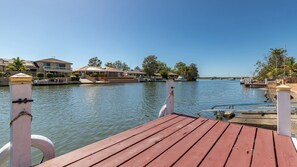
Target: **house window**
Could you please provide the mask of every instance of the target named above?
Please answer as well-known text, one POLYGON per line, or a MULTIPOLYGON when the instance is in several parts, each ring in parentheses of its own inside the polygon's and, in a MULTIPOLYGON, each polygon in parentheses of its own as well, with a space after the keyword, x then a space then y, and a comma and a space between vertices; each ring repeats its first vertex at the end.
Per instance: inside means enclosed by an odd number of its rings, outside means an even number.
POLYGON ((50 67, 52 65, 49 63, 43 63, 43 66, 46 67, 50 67))
POLYGON ((64 64, 58 64, 55 66, 65 68, 67 66, 64 64))
POLYGON ((56 68, 59 69, 65 69, 66 65, 64 64, 56 64, 56 68))

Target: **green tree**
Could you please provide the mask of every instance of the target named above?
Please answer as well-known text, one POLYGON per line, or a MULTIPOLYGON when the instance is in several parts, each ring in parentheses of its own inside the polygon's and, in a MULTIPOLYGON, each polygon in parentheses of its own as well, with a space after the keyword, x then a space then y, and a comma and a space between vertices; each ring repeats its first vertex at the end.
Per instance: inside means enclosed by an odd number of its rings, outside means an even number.
POLYGON ((140 67, 138 66, 137 66, 133 69, 136 71, 142 71, 140 67))
POLYGON ((159 61, 157 61, 158 65, 158 66, 157 72, 161 73, 160 72, 165 70, 166 71, 168 72, 171 71, 171 68, 167 66, 167 64, 163 62, 159 61))
POLYGON ((186 67, 186 76, 185 76, 188 81, 196 81, 199 76, 198 72, 198 68, 197 68, 196 64, 193 63, 191 64, 190 65, 186 67))
POLYGON ((282 48, 271 48, 270 51, 270 55, 268 59, 268 65, 273 66, 276 68, 280 68, 284 66, 284 63, 286 58, 287 50, 286 50, 282 48))
POLYGON ((168 71, 166 70, 162 70, 161 69, 160 74, 162 77, 163 78, 168 79, 168 71))
POLYGON ((142 65, 143 69, 149 77, 150 77, 156 73, 158 69, 158 64, 157 57, 155 55, 151 55, 146 57, 145 57, 143 61, 143 64, 142 65))
POLYGON ((269 78, 271 79, 276 78, 279 76, 283 76, 287 74, 285 73, 290 73, 290 75, 293 75, 294 70, 293 63, 296 60, 292 57, 288 57, 287 54, 287 50, 286 50, 282 48, 271 48, 269 51, 269 56, 265 57, 264 61, 263 62, 258 60, 256 64, 255 65, 256 68, 254 73, 256 76, 258 80, 264 80, 265 78, 269 78))
POLYGON ((90 66, 101 67, 102 61, 97 58, 99 57, 94 57, 90 59, 89 60, 88 66, 90 66))
POLYGON ((119 60, 115 61, 113 64, 113 68, 124 70, 126 70, 126 71, 130 69, 130 68, 126 63, 119 60))
POLYGON ((8 65, 6 68, 7 71, 27 71, 28 69, 25 65, 25 61, 20 59, 19 57, 11 59, 13 60, 13 62, 9 64, 8 65))
POLYGON ((104 65, 107 67, 113 67, 113 63, 112 62, 108 62, 104 65))
POLYGON ((119 60, 115 61, 114 63, 110 62, 108 62, 104 65, 107 67, 110 67, 118 69, 125 70, 126 71, 130 69, 130 68, 126 63, 119 60))
POLYGON ((290 58, 292 59, 287 60, 285 64, 285 70, 288 71, 290 77, 295 76, 296 76, 295 70, 296 72, 297 68, 297 63, 296 63, 294 58, 290 58))
POLYGON ((176 65, 174 67, 175 72, 179 75, 181 75, 185 76, 187 71, 187 67, 185 63, 181 62, 180 62, 176 63, 176 65))

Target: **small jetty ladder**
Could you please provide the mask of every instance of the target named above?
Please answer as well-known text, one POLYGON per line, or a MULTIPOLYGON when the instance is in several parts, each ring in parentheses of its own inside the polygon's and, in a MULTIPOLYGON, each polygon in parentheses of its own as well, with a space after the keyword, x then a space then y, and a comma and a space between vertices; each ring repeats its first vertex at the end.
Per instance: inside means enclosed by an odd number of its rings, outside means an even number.
POLYGON ((53 143, 47 138, 43 136, 37 135, 31 135, 31 122, 33 118, 31 108, 33 100, 32 99, 32 77, 22 73, 20 73, 10 77, 10 92, 12 104, 11 107, 10 120, 10 142, 3 146, 0 150, 0 167, 4 166, 7 162, 10 154, 10 167, 32 166, 32 162, 31 147, 35 147, 43 152, 43 157, 42 162, 51 159, 55 157, 55 152, 53 143))

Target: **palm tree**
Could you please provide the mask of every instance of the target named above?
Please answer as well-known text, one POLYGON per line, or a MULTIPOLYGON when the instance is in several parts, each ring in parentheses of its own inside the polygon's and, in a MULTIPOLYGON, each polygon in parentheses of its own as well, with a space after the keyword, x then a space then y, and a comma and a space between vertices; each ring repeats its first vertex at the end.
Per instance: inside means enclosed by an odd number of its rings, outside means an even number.
POLYGON ((292 59, 288 60, 290 61, 286 61, 285 65, 285 69, 289 71, 289 74, 291 78, 292 76, 292 72, 296 71, 297 69, 297 63, 292 59))
POLYGON ((9 64, 8 65, 6 68, 7 71, 27 71, 28 69, 25 65, 25 61, 20 59, 19 57, 11 59, 13 60, 13 62, 9 64))

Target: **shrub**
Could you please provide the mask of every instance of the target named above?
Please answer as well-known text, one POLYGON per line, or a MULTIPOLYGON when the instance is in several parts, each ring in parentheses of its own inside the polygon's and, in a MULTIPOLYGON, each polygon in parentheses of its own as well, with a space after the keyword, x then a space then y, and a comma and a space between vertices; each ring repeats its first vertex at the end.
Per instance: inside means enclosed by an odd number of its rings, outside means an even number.
POLYGON ((49 73, 45 76, 47 76, 47 78, 53 78, 55 76, 51 73, 49 73))
POLYGON ((0 71, 0 77, 3 77, 5 74, 5 72, 0 71))
POLYGON ((39 79, 44 78, 44 73, 37 73, 37 76, 39 79))
POLYGON ((71 81, 79 81, 79 77, 78 77, 75 75, 71 75, 70 77, 71 81))

